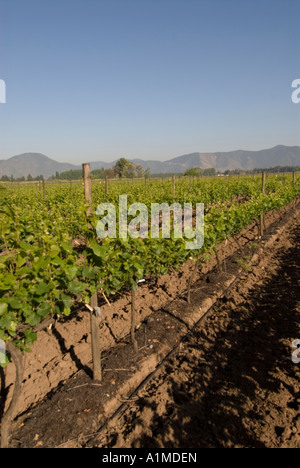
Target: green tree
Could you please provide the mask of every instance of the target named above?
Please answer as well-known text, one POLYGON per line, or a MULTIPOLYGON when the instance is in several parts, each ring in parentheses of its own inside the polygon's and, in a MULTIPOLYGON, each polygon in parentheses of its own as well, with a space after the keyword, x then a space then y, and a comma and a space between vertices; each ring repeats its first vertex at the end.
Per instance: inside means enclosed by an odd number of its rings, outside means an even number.
POLYGON ((122 178, 131 178, 136 177, 136 166, 131 162, 125 159, 126 158, 122 158, 117 161, 117 162, 114 167, 114 170, 117 177, 122 178))
POLYGON ((128 163, 128 161, 124 158, 122 158, 118 160, 114 167, 114 170, 117 177, 121 178, 125 177, 126 170, 128 163))
POLYGON ((207 168, 209 169, 204 169, 203 171, 203 175, 206 176, 214 176, 218 173, 217 172, 215 168, 207 168))
POLYGON ((139 164, 135 166, 136 174, 137 177, 139 178, 143 178, 144 176, 144 171, 142 165, 139 165, 139 164))
POLYGON ((198 167, 194 168, 195 167, 188 169, 187 169, 184 174, 186 176, 197 176, 201 175, 202 170, 198 167))

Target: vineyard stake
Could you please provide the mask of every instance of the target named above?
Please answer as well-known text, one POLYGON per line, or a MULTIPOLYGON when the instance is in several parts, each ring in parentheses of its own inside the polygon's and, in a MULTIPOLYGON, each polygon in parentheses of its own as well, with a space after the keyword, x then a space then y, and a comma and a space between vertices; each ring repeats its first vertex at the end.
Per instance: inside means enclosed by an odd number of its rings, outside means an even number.
POLYGON ((215 251, 215 255, 216 257, 218 270, 221 275, 223 273, 222 264, 217 248, 216 246, 215 251))
POLYGON ((191 290, 191 286, 193 282, 193 280, 199 265, 199 257, 196 261, 196 263, 194 260, 194 267, 192 273, 189 278, 188 282, 187 293, 187 302, 190 303, 191 303, 191 296, 190 294, 191 290))
POLYGON ((91 182, 91 178, 90 165, 91 164, 87 163, 82 165, 83 169, 84 192, 86 203, 87 201, 88 207, 86 214, 88 218, 92 213, 92 197, 91 182))
POLYGON ((105 178, 105 193, 107 197, 108 195, 108 190, 109 184, 108 179, 108 175, 106 175, 105 178))
POLYGON ((135 326, 136 322, 135 307, 135 291, 132 287, 131 292, 131 338, 135 353, 136 352, 138 352, 138 347, 137 342, 135 336, 135 326))
MULTIPOLYGON (((99 331, 98 320, 95 311, 98 306, 98 302, 97 291, 91 296, 91 306, 92 310, 90 314, 92 349, 93 365, 93 380, 101 380, 101 359, 100 348, 99 331)), ((92 213, 92 189, 91 179, 90 164, 87 163, 82 165, 83 171, 84 191, 85 199, 88 205, 86 216, 89 217, 92 213)))
MULTIPOLYGON (((260 216, 260 236, 262 237, 264 233, 264 216, 263 212, 260 216)), ((263 171, 262 176, 262 191, 263 195, 265 193, 266 177, 266 172, 263 171)))
POLYGON ((96 310, 98 310, 98 302, 97 291, 91 298, 90 304, 91 306, 90 316, 91 328, 92 348, 93 370, 93 380, 98 381, 102 381, 101 360, 101 354, 99 334, 99 319, 96 314, 96 310))
POLYGON ((262 193, 265 193, 266 177, 266 172, 263 172, 262 175, 262 193))
POLYGON ((176 188, 176 177, 177 176, 173 175, 173 198, 175 198, 176 188))

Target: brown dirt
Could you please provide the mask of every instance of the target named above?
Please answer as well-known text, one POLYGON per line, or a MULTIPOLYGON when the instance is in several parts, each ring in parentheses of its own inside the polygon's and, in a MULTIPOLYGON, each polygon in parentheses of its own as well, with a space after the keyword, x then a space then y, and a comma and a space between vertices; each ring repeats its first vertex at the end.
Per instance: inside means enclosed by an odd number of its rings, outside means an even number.
MULTIPOLYGON (((96 384, 91 379, 89 337, 81 323, 87 318, 79 314, 76 320, 60 323, 44 334, 39 344, 39 355, 47 355, 43 346, 48 346, 48 354, 55 339, 60 352, 53 352, 53 358, 41 363, 42 359, 27 373, 24 384, 31 380, 31 397, 27 401, 41 401, 23 412, 14 421, 12 447, 96 446, 101 447, 274 447, 289 446, 300 447, 299 388, 300 365, 293 364, 291 358, 291 342, 300 337, 299 322, 299 246, 300 226, 294 211, 285 216, 279 228, 282 235, 264 239, 263 249, 257 251, 250 265, 250 259, 253 255, 253 242, 257 234, 255 225, 241 234, 240 243, 250 242, 242 254, 233 241, 219 248, 222 257, 232 254, 231 258, 226 260, 226 275, 213 270, 213 260, 196 276, 197 282, 193 285, 192 304, 188 305, 182 294, 186 287, 191 265, 185 267, 178 273, 160 278, 157 285, 148 284, 139 289, 138 310, 141 324, 137 334, 139 351, 136 355, 129 340, 119 337, 128 335, 129 298, 122 299, 121 319, 107 314, 110 323, 103 326, 113 341, 108 344, 103 357, 103 382, 96 384), (159 369, 146 386, 133 393, 136 388, 176 344, 178 349, 159 369), (181 344, 180 342, 203 314, 214 302, 217 297, 222 297, 207 317, 181 344), (133 400, 125 405, 99 434, 99 429, 127 398, 133 400), (243 273, 224 297, 224 290, 241 270, 236 260, 242 260, 243 273), (47 379, 41 379, 38 370, 46 371, 47 379), (41 392, 41 384, 44 380, 48 382, 41 392), (74 344, 74 330, 78 332, 74 344), (79 353, 80 346, 85 357, 79 353)), ((270 226, 279 215, 271 212, 265 222, 270 226)))
POLYGON ((293 339, 300 338, 300 220, 295 218, 293 225, 266 252, 258 267, 253 267, 251 272, 243 274, 206 320, 202 327, 198 327, 180 347, 179 351, 168 361, 155 377, 139 394, 139 399, 114 419, 93 443, 100 447, 170 448, 235 447, 274 448, 279 447, 300 448, 300 364, 293 364, 291 357, 293 339))

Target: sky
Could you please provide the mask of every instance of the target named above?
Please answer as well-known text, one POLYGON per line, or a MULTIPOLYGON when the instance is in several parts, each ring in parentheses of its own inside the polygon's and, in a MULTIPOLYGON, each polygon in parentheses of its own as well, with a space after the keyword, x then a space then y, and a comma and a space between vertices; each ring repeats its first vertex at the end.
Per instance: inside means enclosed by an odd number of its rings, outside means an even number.
POLYGON ((120 157, 165 160, 187 153, 263 149, 280 144, 291 146, 300 145, 300 105, 292 103, 292 81, 300 78, 300 0, 0 0, 0 78, 6 83, 6 104, 0 104, 0 160, 26 152, 40 152, 58 161, 76 164, 92 161, 112 161, 120 157))

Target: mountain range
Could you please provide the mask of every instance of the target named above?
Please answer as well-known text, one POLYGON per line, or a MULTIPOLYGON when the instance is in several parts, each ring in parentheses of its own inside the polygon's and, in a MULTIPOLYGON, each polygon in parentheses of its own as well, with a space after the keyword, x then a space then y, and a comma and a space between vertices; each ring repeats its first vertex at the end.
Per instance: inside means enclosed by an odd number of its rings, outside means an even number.
MULTIPOLYGON (((225 152, 207 153, 202 153, 198 152, 187 154, 165 161, 133 159, 125 158, 136 164, 140 164, 144 169, 149 168, 152 174, 165 173, 183 173, 188 169, 193 167, 208 168, 214 168, 221 172, 237 169, 241 170, 264 169, 277 166, 300 166, 300 146, 287 146, 279 145, 270 149, 266 149, 258 151, 251 151, 241 150, 225 152)), ((47 178, 55 174, 70 170, 81 169, 82 165, 76 165, 58 162, 40 153, 24 153, 5 160, 0 160, 0 178, 4 175, 19 177, 25 176, 26 177, 30 174, 34 177, 41 175, 47 178)), ((117 159, 109 163, 101 161, 91 162, 91 169, 110 168, 116 163, 117 159)))

